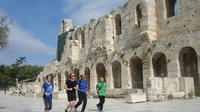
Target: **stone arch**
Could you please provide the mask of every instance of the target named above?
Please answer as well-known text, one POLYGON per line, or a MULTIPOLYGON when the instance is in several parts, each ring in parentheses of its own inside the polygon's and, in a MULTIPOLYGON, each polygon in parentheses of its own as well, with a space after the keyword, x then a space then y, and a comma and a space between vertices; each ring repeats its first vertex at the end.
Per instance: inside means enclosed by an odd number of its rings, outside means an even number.
POLYGON ((76 78, 76 80, 79 80, 80 73, 78 68, 75 68, 74 70, 74 74, 76 78))
POLYGON ((132 82, 132 88, 138 88, 143 89, 143 65, 142 60, 138 57, 132 57, 130 60, 130 70, 132 82))
POLYGON ((138 27, 141 27, 142 15, 142 13, 141 4, 140 4, 136 6, 136 10, 137 20, 138 27))
POLYGON ((96 69, 97 77, 98 81, 100 81, 100 77, 103 77, 106 81, 106 69, 103 63, 99 63, 96 65, 96 69))
POLYGON ((114 88, 122 88, 121 74, 122 70, 121 69, 121 65, 118 61, 114 61, 112 64, 112 71, 114 86, 114 88))
POLYGON ((177 14, 178 6, 177 8, 178 4, 178 0, 165 0, 166 10, 167 18, 177 15, 177 14))
POLYGON ((85 32, 83 31, 81 31, 81 47, 84 48, 85 46, 85 32))
POLYGON ((121 15, 119 14, 118 13, 115 17, 115 21, 116 31, 116 35, 120 35, 122 32, 122 26, 121 15))
POLYGON ((89 67, 86 67, 84 71, 84 73, 86 77, 86 79, 88 83, 88 89, 90 89, 90 71, 89 67))
POLYGON ((194 79, 195 88, 196 92, 200 89, 199 84, 200 86, 199 81, 198 65, 198 59, 196 51, 191 47, 184 47, 180 50, 179 55, 179 63, 181 72, 181 76, 184 77, 193 77, 194 79))
POLYGON ((62 87, 60 86, 62 86, 61 81, 61 73, 58 73, 58 77, 57 75, 58 79, 58 89, 60 92, 62 87))
POLYGON ((159 52, 155 54, 154 53, 152 60, 153 68, 154 72, 154 76, 157 77, 167 77, 168 74, 167 69, 167 59, 164 53, 160 52, 159 52))

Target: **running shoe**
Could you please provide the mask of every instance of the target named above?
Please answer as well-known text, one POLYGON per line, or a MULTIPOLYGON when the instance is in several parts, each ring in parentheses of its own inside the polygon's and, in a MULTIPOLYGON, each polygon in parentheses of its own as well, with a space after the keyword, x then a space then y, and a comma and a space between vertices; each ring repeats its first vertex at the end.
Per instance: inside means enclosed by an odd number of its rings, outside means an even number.
POLYGON ((74 112, 78 112, 78 111, 75 107, 74 112))
POLYGON ((97 110, 100 111, 100 106, 99 108, 98 104, 96 104, 97 110))

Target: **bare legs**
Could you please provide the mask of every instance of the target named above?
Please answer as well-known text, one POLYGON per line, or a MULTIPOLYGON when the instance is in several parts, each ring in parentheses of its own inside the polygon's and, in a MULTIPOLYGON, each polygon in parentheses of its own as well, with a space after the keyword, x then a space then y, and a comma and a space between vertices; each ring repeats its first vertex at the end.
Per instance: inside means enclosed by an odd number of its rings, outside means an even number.
POLYGON ((66 108, 67 112, 72 112, 76 103, 76 101, 70 101, 68 105, 67 106, 67 110, 66 108))

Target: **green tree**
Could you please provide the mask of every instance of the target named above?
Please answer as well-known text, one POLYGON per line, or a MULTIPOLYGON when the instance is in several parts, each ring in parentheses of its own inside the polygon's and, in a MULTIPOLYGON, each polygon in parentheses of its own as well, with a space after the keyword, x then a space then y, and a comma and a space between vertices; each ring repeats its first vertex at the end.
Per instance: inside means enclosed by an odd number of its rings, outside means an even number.
POLYGON ((11 20, 9 20, 8 16, 0 16, 0 48, 3 48, 7 46, 8 42, 8 38, 10 30, 9 25, 12 23, 11 20))
POLYGON ((37 76, 43 69, 43 67, 41 66, 25 65, 22 64, 25 62, 26 62, 26 57, 20 57, 16 59, 16 63, 9 66, 1 65, 0 66, 0 89, 2 88, 6 88, 10 86, 15 86, 16 84, 16 80, 17 78, 19 82, 23 81, 30 82, 35 81, 37 77, 37 76))
POLYGON ((10 84, 11 86, 12 81, 11 83, 11 78, 8 73, 9 67, 8 67, 4 65, 0 65, 0 88, 7 88, 10 84))
POLYGON ((19 66, 20 65, 24 63, 25 61, 26 63, 26 57, 19 57, 16 59, 16 63, 15 64, 19 66))
POLYGON ((36 81, 34 80, 36 79, 38 74, 43 70, 43 67, 39 66, 25 65, 20 67, 20 72, 19 70, 20 77, 21 79, 19 80, 26 80, 30 82, 32 81, 36 81))

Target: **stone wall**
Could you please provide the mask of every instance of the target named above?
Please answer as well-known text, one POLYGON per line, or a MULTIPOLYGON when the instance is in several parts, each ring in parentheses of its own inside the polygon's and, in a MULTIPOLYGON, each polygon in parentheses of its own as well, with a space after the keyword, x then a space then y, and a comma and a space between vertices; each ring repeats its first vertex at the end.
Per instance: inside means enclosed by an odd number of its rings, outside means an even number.
MULTIPOLYGON (((65 48, 60 62, 57 62, 57 66, 53 65, 54 69, 56 68, 56 72, 54 72, 56 76, 61 75, 61 82, 59 87, 63 87, 58 91, 65 92, 63 88, 68 73, 76 72, 77 77, 81 74, 86 74, 90 83, 91 94, 95 95, 95 86, 100 76, 105 77, 108 83, 107 96, 118 97, 124 97, 128 94, 137 94, 141 92, 146 94, 148 100, 155 100, 166 99, 172 97, 193 97, 195 92, 197 94, 199 90, 200 48, 200 40, 199 23, 200 9, 199 7, 200 1, 196 0, 174 0, 174 3, 169 3, 173 0, 130 0, 124 6, 114 9, 108 14, 96 19, 91 19, 90 23, 87 24, 80 27, 73 27, 70 20, 64 22, 61 26, 68 25, 68 26, 60 31, 68 32, 65 48)), ((45 68, 43 72, 47 71, 45 68)))

